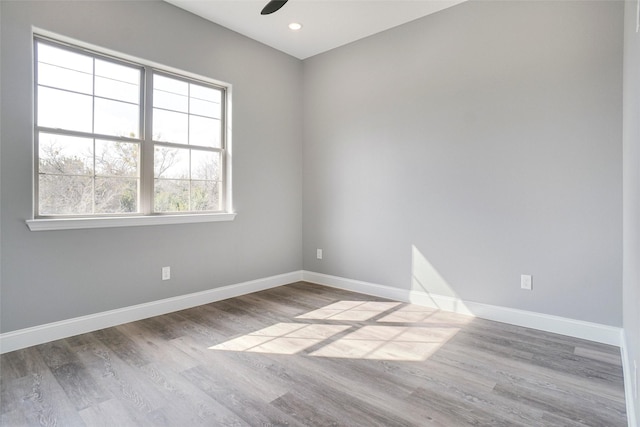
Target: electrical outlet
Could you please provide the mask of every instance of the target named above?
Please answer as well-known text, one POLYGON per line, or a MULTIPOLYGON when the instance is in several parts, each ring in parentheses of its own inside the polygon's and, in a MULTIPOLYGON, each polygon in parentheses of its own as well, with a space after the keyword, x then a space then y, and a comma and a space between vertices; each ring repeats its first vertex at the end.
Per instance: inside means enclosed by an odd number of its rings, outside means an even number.
POLYGON ((532 290, 532 276, 530 275, 521 275, 521 289, 530 290, 532 290))
POLYGON ((323 260, 323 250, 321 249, 317 249, 317 254, 316 252, 317 259, 321 260, 322 258, 323 260))
POLYGON ((168 266, 162 268, 162 279, 163 281, 168 280, 170 280, 171 276, 170 267, 168 266))

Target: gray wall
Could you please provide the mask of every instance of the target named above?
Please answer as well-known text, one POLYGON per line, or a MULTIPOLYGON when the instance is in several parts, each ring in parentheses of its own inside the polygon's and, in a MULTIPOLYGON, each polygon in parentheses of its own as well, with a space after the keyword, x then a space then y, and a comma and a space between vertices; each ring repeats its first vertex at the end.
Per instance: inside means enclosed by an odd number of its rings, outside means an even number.
POLYGON ((1 2, 1 236, 1 328, 3 332, 287 272, 304 269, 403 288, 416 287, 475 301, 620 326, 622 289, 622 2, 469 2, 302 62, 161 2, 1 2), (32 146, 31 25, 115 50, 234 84, 234 197, 238 216, 235 222, 52 232, 29 232, 23 221, 31 216, 32 146), (519 274, 534 275, 534 292, 519 290, 519 274), (160 267, 172 266, 172 281, 160 282, 160 267), (324 248, 324 261, 315 260, 315 248, 324 248))
POLYGON ((478 2, 472 1, 304 61, 304 109, 303 266, 307 270, 406 289, 413 288, 479 302, 555 315, 621 327, 622 269, 622 90, 623 2, 478 2), (534 291, 520 290, 520 274, 533 274, 534 291), (316 260, 315 248, 324 249, 324 260, 316 260))
POLYGON ((277 51, 162 2, 135 1, 40 2, 3 0, 1 18, 1 118, 2 270, 1 331, 5 332, 131 305, 299 270, 301 265, 301 62, 277 51), (109 49, 231 83, 233 87, 233 131, 234 199, 238 216, 234 222, 48 232, 30 232, 23 221, 32 216, 32 83, 31 26, 38 27, 109 49), (160 280, 161 266, 172 266, 172 278, 168 283, 160 280))
MULTIPOLYGON (((623 277, 624 281, 623 298, 624 326, 626 338, 627 365, 630 376, 633 375, 633 360, 640 366, 640 78, 640 33, 636 31, 637 1, 625 1, 624 75, 624 106, 623 114, 624 128, 623 132, 624 142, 624 240, 624 258, 623 277)), ((636 395, 633 399, 637 421, 640 421, 640 397, 636 395)))

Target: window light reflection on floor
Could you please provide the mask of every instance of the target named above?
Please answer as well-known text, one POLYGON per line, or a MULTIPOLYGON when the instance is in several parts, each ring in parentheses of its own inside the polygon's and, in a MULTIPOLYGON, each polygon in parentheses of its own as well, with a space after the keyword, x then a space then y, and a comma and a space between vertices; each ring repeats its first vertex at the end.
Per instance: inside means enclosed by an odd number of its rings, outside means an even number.
POLYGON ((359 321, 366 321, 388 310, 398 307, 402 303, 392 302, 364 301, 340 301, 322 308, 296 317, 298 319, 310 319, 319 320, 323 319, 330 320, 359 321))
POLYGON ((314 356, 382 360, 415 361, 421 361, 425 360, 460 330, 456 328, 405 327, 395 326, 364 326, 358 330, 330 343, 310 355, 314 356))
POLYGON ((349 325, 331 325, 311 324, 289 323, 278 323, 261 330, 230 340, 215 346, 210 347, 210 349, 220 350, 286 354, 296 354, 331 337, 332 336, 349 328, 349 325))
POLYGON ((249 333, 210 347, 211 350, 277 354, 287 355, 302 354, 313 357, 322 357, 404 361, 424 361, 457 333, 459 328, 448 326, 444 327, 442 316, 450 317, 436 309, 395 302, 373 301, 345 301, 334 303, 298 316, 291 322, 280 322, 257 331, 249 333))

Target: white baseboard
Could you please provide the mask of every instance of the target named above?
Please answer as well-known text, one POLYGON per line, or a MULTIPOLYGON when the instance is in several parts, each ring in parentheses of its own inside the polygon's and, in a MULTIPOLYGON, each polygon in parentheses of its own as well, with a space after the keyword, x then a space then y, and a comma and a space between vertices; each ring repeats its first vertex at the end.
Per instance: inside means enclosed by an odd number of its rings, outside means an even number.
POLYGON ((640 425, 637 417, 636 408, 634 400, 634 392, 633 388, 634 380, 633 376, 634 372, 633 365, 629 356, 627 348, 627 341, 624 329, 621 334, 621 351, 622 361, 624 380, 627 416, 628 420, 628 427, 637 427, 640 425))
POLYGON ((574 337, 621 347, 621 328, 545 314, 468 301, 446 296, 430 294, 426 292, 397 288, 307 271, 303 271, 302 276, 304 281, 333 287, 356 292, 440 309, 446 311, 475 316, 481 318, 574 337))
POLYGON ((302 280, 337 288, 441 309, 447 311, 476 316, 482 318, 575 337, 618 346, 622 345, 621 328, 544 314, 466 301, 445 296, 429 294, 425 292, 401 289, 307 271, 298 271, 284 274, 156 301, 37 326, 0 334, 0 354, 43 343, 176 311, 271 288, 302 280))
POLYGON ((431 307, 453 312, 574 337, 617 346, 621 348, 623 366, 628 423, 629 427, 639 426, 633 401, 632 378, 633 369, 629 364, 624 331, 620 328, 556 316, 467 301, 446 296, 430 294, 426 292, 402 289, 308 271, 297 271, 222 287, 147 303, 80 317, 0 334, 0 354, 72 336, 193 307, 276 287, 303 280, 309 282, 379 297, 431 307))
POLYGON ((6 333, 0 334, 0 354, 72 336, 147 318, 165 314, 246 294, 276 287, 302 280, 302 272, 298 271, 213 289, 132 306, 32 327, 6 333))

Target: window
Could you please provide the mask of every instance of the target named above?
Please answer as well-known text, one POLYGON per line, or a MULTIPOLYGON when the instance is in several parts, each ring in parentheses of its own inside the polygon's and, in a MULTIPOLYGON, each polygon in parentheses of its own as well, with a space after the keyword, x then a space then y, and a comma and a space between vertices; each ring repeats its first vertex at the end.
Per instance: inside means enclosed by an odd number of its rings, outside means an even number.
POLYGON ((222 91, 185 80, 181 80, 155 73, 153 80, 153 99, 152 122, 154 146, 154 211, 159 212, 194 211, 219 211, 221 202, 222 136, 222 91))
POLYGON ((91 218, 105 216, 142 216, 166 214, 222 213, 230 211, 227 123, 227 86, 204 79, 159 69, 143 63, 132 62, 37 36, 35 40, 35 92, 36 96, 35 127, 35 218, 91 218))

